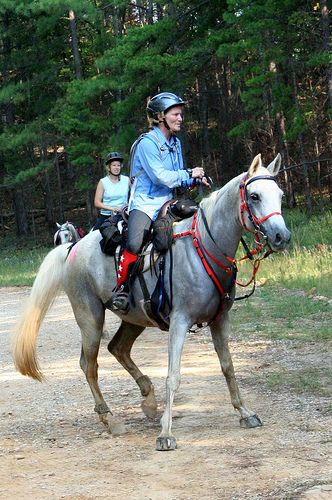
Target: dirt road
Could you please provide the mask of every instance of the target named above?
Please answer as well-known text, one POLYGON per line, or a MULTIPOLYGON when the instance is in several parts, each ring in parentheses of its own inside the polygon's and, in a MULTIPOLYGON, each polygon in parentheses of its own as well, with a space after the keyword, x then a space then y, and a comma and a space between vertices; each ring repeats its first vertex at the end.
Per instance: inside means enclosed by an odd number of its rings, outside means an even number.
MULTIPOLYGON (((23 300, 29 292, 28 288, 0 289, 0 499, 128 499, 132 500, 249 499, 332 498, 332 417, 327 398, 272 390, 264 381, 264 373, 280 366, 305 363, 312 356, 331 364, 331 353, 324 352, 324 345, 293 350, 287 342, 269 342, 250 338, 245 342, 233 338, 231 349, 239 383, 248 406, 256 411, 265 423, 263 427, 250 430, 241 429, 207 331, 188 335, 182 363, 182 383, 175 403, 173 428, 179 448, 172 452, 155 452, 155 440, 159 432, 159 418, 149 422, 140 409, 140 393, 134 382, 107 350, 107 340, 102 341, 99 359, 100 385, 113 412, 125 420, 128 433, 116 438, 110 436, 93 411, 93 399, 78 363, 80 352, 80 335, 67 299, 64 295, 58 299, 47 316, 38 339, 38 357, 47 381, 41 384, 18 374, 14 369, 9 350, 9 333, 16 319, 23 300)), ((167 334, 149 328, 136 342, 133 357, 154 382, 159 405, 163 409, 167 360, 167 334)), ((110 336, 115 332, 119 320, 109 312, 106 325, 110 336)))

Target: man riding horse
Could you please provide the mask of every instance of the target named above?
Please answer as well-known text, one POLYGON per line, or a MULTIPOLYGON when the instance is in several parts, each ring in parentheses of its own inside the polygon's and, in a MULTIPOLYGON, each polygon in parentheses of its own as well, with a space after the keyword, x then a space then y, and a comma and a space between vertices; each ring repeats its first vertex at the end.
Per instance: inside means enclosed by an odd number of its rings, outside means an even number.
POLYGON ((159 211, 163 204, 173 198, 174 188, 181 187, 190 189, 198 179, 203 185, 209 185, 203 168, 184 169, 181 144, 176 135, 180 130, 183 120, 183 109, 185 102, 175 94, 168 92, 163 92, 151 98, 147 106, 147 114, 150 131, 140 136, 132 147, 131 174, 135 179, 131 189, 129 204, 128 232, 126 245, 120 257, 116 289, 110 300, 104 305, 115 312, 127 313, 129 306, 129 291, 130 275, 144 243, 150 233, 153 222, 157 217, 159 211))

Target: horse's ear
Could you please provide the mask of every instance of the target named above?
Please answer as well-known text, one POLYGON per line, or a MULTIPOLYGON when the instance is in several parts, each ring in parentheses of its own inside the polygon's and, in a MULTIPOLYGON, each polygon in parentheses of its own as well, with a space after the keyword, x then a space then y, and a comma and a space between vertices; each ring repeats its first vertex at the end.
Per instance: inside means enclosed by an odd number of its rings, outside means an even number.
POLYGON ((276 176, 278 173, 280 169, 282 159, 280 153, 278 153, 278 154, 274 160, 269 164, 267 168, 270 174, 274 176, 276 176))
POLYGON ((59 228, 61 228, 61 225, 60 224, 56 222, 56 226, 59 228))
POLYGON ((260 167, 262 167, 261 154, 257 154, 259 155, 256 155, 252 162, 248 171, 248 178, 249 178, 255 175, 260 167))

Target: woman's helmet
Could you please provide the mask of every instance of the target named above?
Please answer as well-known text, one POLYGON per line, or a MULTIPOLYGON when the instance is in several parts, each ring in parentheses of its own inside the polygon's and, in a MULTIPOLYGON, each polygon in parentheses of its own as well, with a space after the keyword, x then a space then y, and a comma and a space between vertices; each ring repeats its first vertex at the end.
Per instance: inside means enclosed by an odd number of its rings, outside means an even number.
POLYGON ((123 162, 123 156, 118 152, 109 152, 105 160, 105 165, 113 161, 120 161, 122 164, 123 162))
POLYGON ((154 120, 158 120, 158 113, 164 112, 165 114, 172 106, 184 106, 185 102, 181 98, 174 94, 169 92, 163 92, 156 95, 150 99, 147 105, 146 109, 148 117, 154 120))

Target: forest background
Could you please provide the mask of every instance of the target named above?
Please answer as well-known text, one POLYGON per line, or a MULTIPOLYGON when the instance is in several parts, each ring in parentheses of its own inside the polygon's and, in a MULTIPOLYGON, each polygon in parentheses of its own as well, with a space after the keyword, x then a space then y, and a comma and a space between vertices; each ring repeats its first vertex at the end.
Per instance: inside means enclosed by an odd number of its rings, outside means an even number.
POLYGON ((105 155, 112 149, 124 152, 127 166, 130 147, 135 138, 147 128, 145 109, 148 98, 160 91, 173 91, 186 100, 184 131, 181 135, 188 166, 203 166, 218 187, 247 168, 255 154, 260 152, 266 165, 279 151, 282 155, 284 167, 280 179, 288 207, 303 206, 309 215, 316 209, 332 208, 332 160, 331 143, 332 81, 330 7, 327 1, 281 0, 166 0, 155 3, 151 0, 114 1, 82 0, 0 0, 0 109, 0 237, 2 241, 25 241, 31 234, 36 242, 49 241, 57 222, 71 220, 89 230, 96 216, 93 200, 96 183, 103 176, 105 155))

